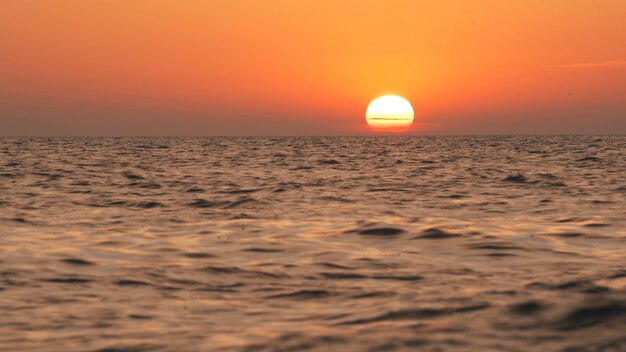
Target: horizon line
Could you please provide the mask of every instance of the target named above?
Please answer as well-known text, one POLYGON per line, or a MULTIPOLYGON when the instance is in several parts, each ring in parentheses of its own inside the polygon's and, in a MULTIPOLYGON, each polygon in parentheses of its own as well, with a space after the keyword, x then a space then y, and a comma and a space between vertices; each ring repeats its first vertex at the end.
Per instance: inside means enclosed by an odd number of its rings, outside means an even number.
POLYGON ((557 136, 626 136, 626 133, 548 133, 502 134, 418 134, 404 133, 380 132, 381 133, 363 134, 344 134, 312 135, 216 135, 14 135, 0 136, 0 138, 251 138, 255 137, 262 138, 307 138, 350 137, 379 137, 383 136, 406 137, 501 137, 546 136, 544 137, 557 136))

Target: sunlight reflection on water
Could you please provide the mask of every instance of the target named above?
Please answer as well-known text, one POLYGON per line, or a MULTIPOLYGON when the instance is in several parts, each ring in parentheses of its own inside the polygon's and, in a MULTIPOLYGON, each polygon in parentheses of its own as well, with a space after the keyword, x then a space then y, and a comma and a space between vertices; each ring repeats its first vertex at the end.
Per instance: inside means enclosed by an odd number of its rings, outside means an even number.
POLYGON ((585 348, 626 347, 625 246, 626 136, 578 136, 574 137, 177 138, 0 138, 0 261, 1 350, 179 350, 379 350, 496 349, 500 350, 585 348))

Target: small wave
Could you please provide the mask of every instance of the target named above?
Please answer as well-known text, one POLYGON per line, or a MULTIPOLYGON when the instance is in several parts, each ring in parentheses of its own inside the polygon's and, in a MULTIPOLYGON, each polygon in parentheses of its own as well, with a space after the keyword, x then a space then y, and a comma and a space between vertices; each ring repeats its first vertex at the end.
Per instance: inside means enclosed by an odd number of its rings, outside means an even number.
POLYGON ((597 162, 601 161, 601 159, 597 157, 593 156, 588 156, 575 160, 578 162, 587 162, 589 161, 593 162, 597 162))
POLYGON ((367 236, 381 236, 385 237, 390 236, 396 236, 406 232, 405 230, 397 228, 389 227, 380 227, 378 228, 372 228, 368 229, 356 230, 351 231, 352 233, 356 233, 360 235, 367 236))
POLYGON ((202 193, 206 192, 205 190, 196 186, 192 186, 184 190, 184 192, 189 193, 202 193))
POLYGON ((181 255, 187 257, 189 258, 198 259, 212 258, 217 257, 214 255, 209 253, 197 252, 192 252, 188 253, 185 253, 181 255))
POLYGON ((224 209, 228 209, 237 208, 245 204, 258 202, 259 201, 253 198, 244 197, 236 200, 229 203, 224 206, 224 209))
POLYGON ((128 179, 131 180, 141 180, 145 179, 143 176, 137 175, 130 172, 124 172, 122 175, 128 179))
POLYGON ((146 282, 136 280, 124 279, 119 279, 121 280, 114 281, 114 284, 118 286, 150 286, 152 285, 146 282))
POLYGON ((401 188, 370 188, 372 189, 368 189, 367 192, 407 192, 407 189, 401 188))
POLYGON ((555 237, 568 238, 572 238, 583 237, 587 236, 586 234, 578 232, 561 232, 559 233, 552 233, 540 234, 543 236, 555 237))
POLYGON ((254 247, 250 248, 247 248, 242 250, 242 251, 246 252, 250 252, 269 253, 277 253, 284 252, 284 250, 271 248, 263 248, 254 247))
POLYGON ((559 283, 555 283, 533 282, 525 286, 529 288, 537 288, 549 290, 572 291, 591 294, 604 293, 610 291, 610 289, 606 287, 597 285, 591 280, 572 280, 559 283))
POLYGON ((94 265, 94 263, 83 259, 75 258, 67 258, 61 260, 63 263, 75 265, 85 266, 89 266, 94 265))
POLYGON ((94 281, 95 280, 86 278, 78 277, 64 277, 60 278, 52 278, 44 279, 43 281, 54 283, 73 284, 84 284, 94 282, 94 281))
POLYGON ((513 175, 507 176, 507 177, 502 180, 506 182, 517 183, 527 183, 528 181, 527 177, 522 174, 518 173, 519 174, 513 175))
POLYGON ((136 203, 135 207, 146 209, 151 209, 160 207, 164 207, 164 205, 162 203, 153 201, 147 201, 145 202, 140 202, 136 203))
POLYGON ((246 194, 255 193, 260 191, 263 189, 236 189, 232 190, 223 191, 220 193, 229 194, 246 194))
POLYGON ((528 251, 527 248, 512 244, 506 243, 501 243, 478 243, 467 246, 469 249, 478 250, 505 250, 524 251, 528 251))
POLYGON ((333 263, 329 263, 323 262, 325 263, 319 263, 318 265, 334 269, 349 270, 355 270, 353 269, 355 268, 346 266, 333 263))
POLYGON ((509 306, 509 311, 514 314, 519 315, 534 315, 544 311, 547 307, 543 304, 537 301, 527 301, 525 302, 519 303, 509 306))
POLYGON ((225 202, 216 202, 210 201, 203 199, 197 199, 192 202, 187 204, 189 205, 187 206, 198 208, 208 208, 217 207, 226 204, 225 202))
POLYGON ((140 320, 150 320, 154 318, 152 316, 137 314, 130 314, 127 316, 131 319, 140 320))
POLYGON ((555 329, 563 331, 570 331, 583 329, 599 325, 608 325, 612 323, 616 323, 623 326, 626 322, 626 304, 623 302, 604 302, 606 303, 592 304, 586 306, 580 307, 571 311, 564 316, 553 323, 552 325, 555 329))
POLYGON ((152 182, 146 183, 136 182, 134 182, 127 185, 130 187, 134 187, 146 189, 161 189, 162 187, 160 184, 152 182))
POLYGON ((408 281, 418 281, 423 279, 423 277, 419 275, 375 275, 369 276, 356 273, 347 273, 339 272, 341 273, 333 272, 325 272, 320 274, 326 279, 341 280, 353 280, 366 279, 385 280, 408 281))
POLYGON ((412 239, 433 239, 437 240, 454 238, 461 237, 461 235, 459 234, 449 232, 442 230, 438 228, 428 228, 430 229, 423 230, 421 234, 422 235, 417 236, 412 239))
POLYGON ((355 320, 342 323, 339 325, 356 325, 365 324, 388 321, 396 321, 413 320, 430 319, 450 315, 462 313, 467 313, 486 309, 490 307, 490 305, 486 303, 454 308, 428 308, 412 309, 393 311, 377 316, 370 318, 355 320))
POLYGON ((324 290, 300 290, 302 291, 291 292, 293 293, 280 294, 267 297, 271 299, 282 298, 307 299, 317 299, 329 297, 331 295, 328 291, 324 290))
POLYGON ((241 198, 235 201, 233 201, 229 203, 224 206, 225 209, 230 209, 240 207, 240 206, 245 204, 258 202, 256 199, 252 198, 244 197, 246 198, 241 198))
POLYGON ((260 277, 271 278, 281 278, 286 277, 285 275, 272 273, 261 271, 250 271, 235 267, 208 266, 201 269, 201 271, 219 275, 220 274, 244 276, 260 277))
POLYGON ((20 174, 10 173, 0 173, 0 177, 11 178, 16 178, 21 176, 20 174))
POLYGON ((359 274, 353 273, 344 273, 326 272, 328 273, 324 273, 320 274, 325 278, 327 279, 342 280, 351 280, 364 279, 368 278, 367 276, 359 274))

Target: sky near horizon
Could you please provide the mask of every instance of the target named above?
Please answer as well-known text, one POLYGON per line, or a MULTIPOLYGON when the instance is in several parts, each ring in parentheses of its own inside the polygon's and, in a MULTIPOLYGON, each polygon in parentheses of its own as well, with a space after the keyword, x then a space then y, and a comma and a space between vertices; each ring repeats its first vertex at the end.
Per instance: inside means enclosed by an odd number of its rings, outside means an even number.
POLYGON ((1 0, 0 5, 0 135, 343 135, 372 133, 365 122, 365 111, 370 100, 385 94, 398 94, 412 102, 416 118, 409 134, 509 134, 626 133, 626 0, 247 0, 1 0))

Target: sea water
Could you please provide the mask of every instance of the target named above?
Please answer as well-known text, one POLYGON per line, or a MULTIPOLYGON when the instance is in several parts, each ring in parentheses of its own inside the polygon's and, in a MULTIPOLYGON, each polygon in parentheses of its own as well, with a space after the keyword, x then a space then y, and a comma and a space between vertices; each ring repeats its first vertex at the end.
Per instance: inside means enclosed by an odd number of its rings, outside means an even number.
POLYGON ((492 350, 504 351, 553 350, 626 350, 626 136, 405 137, 234 138, 0 138, 0 351, 314 351, 492 350))

